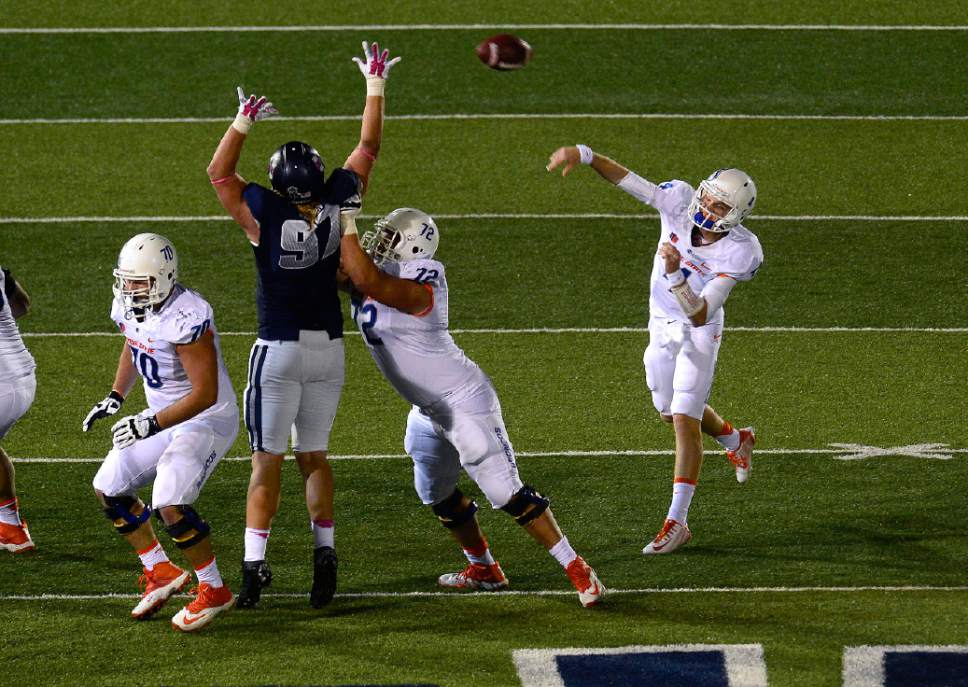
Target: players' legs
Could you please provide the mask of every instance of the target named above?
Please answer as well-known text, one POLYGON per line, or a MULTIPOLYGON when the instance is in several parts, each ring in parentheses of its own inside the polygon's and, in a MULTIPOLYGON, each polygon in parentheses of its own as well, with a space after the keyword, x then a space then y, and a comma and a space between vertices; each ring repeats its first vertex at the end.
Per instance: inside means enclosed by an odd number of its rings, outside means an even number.
POLYGON ((454 446, 439 434, 428 417, 413 408, 408 417, 404 446, 413 463, 415 489, 422 503, 429 506, 463 551, 468 563, 464 570, 439 576, 438 583, 445 587, 494 591, 507 588, 508 582, 499 564, 494 558, 477 519, 477 504, 458 489, 460 470, 459 456, 454 446))
MULTIPOLYGON (((21 520, 15 486, 15 469, 7 454, 0 447, 0 549, 16 553, 26 552, 35 548, 25 523, 21 520)), ((6 435, 18 419, 26 413, 33 401, 36 387, 35 377, 32 373, 18 379, 0 382, 0 440, 6 435)))
POLYGON ((15 469, 7 454, 0 447, 0 509, 6 503, 15 500, 16 495, 15 484, 15 469))
POLYGON ((298 342, 267 341, 258 339, 251 349, 248 368, 248 382, 244 395, 244 415, 252 456, 252 467, 246 503, 245 562, 264 561, 272 521, 278 509, 281 496, 281 469, 292 426, 297 414, 302 393, 301 384, 302 358, 298 342))
POLYGON ((204 484, 233 442, 237 431, 234 427, 216 427, 207 422, 188 422, 174 428, 171 442, 159 460, 153 490, 153 498, 158 516, 164 522, 166 532, 190 563, 198 580, 197 593, 191 602, 172 618, 174 629, 189 631, 200 629, 212 621, 218 613, 229 608, 235 599, 223 581, 217 564, 210 537, 211 527, 193 507, 204 484))
POLYGON ((313 561, 313 583, 310 594, 310 604, 317 609, 330 603, 336 591, 337 561, 334 536, 334 498, 332 469, 327 457, 329 437, 337 410, 345 376, 343 338, 331 339, 325 331, 302 331, 299 342, 302 358, 302 393, 292 432, 293 447, 304 482, 307 508, 314 540, 313 561))
POLYGON ((137 492, 155 478, 158 461, 171 439, 171 430, 167 430, 122 450, 112 449, 104 460, 93 481, 94 490, 106 516, 112 523, 116 532, 128 543, 140 559, 144 573, 141 579, 143 596, 130 613, 135 620, 146 620, 158 611, 169 598, 189 582, 189 575, 171 563, 163 547, 157 539, 150 520, 152 510, 138 498, 137 492))
POLYGON ((605 591, 591 567, 577 554, 561 531, 549 507, 549 501, 532 487, 523 483, 519 475, 513 449, 503 419, 499 402, 493 388, 489 384, 477 394, 461 402, 458 407, 443 417, 443 422, 438 428, 459 453, 462 467, 482 490, 494 508, 503 510, 513 517, 533 539, 543 546, 563 567, 579 593, 582 604, 586 606, 596 605, 605 591))
MULTIPOLYGON (((333 499, 333 475, 331 466, 327 458, 327 451, 295 452, 295 458, 304 480, 306 503, 311 522, 320 527, 328 527, 331 531, 334 514, 333 499), (321 523, 330 523, 325 526, 321 523)), ((333 546, 332 532, 328 532, 329 540, 325 545, 333 546)))
POLYGON ((691 533, 688 527, 688 511, 694 496, 703 458, 701 425, 712 383, 722 326, 697 328, 675 325, 658 332, 657 342, 663 341, 667 343, 662 355, 651 358, 648 349, 646 354, 647 372, 653 389, 651 375, 662 377, 663 383, 656 388, 664 388, 669 377, 668 352, 676 351, 671 377, 672 396, 669 400, 653 391, 653 399, 661 415, 672 416, 676 442, 673 494, 665 522, 657 535, 642 551, 646 554, 670 553, 691 540, 691 533))
POLYGON ((268 531, 279 506, 281 495, 281 470, 284 458, 283 454, 275 454, 262 451, 257 451, 252 454, 251 463, 252 470, 247 494, 246 511, 246 529, 250 528, 268 531))

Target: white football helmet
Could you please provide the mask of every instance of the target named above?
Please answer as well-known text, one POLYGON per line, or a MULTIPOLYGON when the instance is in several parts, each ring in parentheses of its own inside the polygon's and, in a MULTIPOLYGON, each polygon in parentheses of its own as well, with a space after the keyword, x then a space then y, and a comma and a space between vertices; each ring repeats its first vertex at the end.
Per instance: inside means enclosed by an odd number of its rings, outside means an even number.
POLYGON ((399 208, 375 223, 375 229, 366 233, 361 242, 362 247, 371 257, 378 266, 388 261, 401 262, 418 259, 429 259, 433 257, 439 245, 439 232, 432 217, 422 211, 411 208, 399 208))
POLYGON ((716 171, 700 184, 689 207, 688 212, 694 224, 698 227, 709 231, 722 233, 727 232, 739 225, 753 209, 756 198, 756 187, 750 176, 741 170, 734 168, 724 168, 716 171), (703 199, 716 200, 726 203, 731 209, 728 213, 721 217, 703 208, 703 199))
POLYGON ((136 310, 140 310, 163 303, 169 296, 176 282, 178 261, 174 247, 168 239, 155 233, 143 233, 135 236, 126 242, 119 254, 117 268, 113 271, 114 281, 114 295, 124 308, 126 315, 131 315, 136 310), (136 286, 130 282, 140 282, 136 286))

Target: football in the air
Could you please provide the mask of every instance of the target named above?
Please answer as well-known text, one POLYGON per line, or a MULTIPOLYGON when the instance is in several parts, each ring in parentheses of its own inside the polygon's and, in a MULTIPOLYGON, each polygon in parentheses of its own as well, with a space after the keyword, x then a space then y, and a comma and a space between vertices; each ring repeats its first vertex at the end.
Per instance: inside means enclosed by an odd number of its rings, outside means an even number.
POLYGON ((500 34, 491 37, 480 43, 476 48, 477 55, 484 64, 495 70, 507 71, 521 69, 529 62, 532 57, 533 51, 527 42, 512 34, 500 34))

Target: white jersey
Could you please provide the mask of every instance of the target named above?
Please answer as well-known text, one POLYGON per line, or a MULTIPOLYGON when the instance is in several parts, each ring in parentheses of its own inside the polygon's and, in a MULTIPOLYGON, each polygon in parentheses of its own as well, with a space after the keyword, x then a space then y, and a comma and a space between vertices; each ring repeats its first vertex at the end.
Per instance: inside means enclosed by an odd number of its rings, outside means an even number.
POLYGON ((353 304, 353 316, 378 367, 389 382, 405 400, 431 413, 443 402, 449 404, 468 396, 490 384, 489 378, 455 343, 448 330, 448 291, 444 266, 436 260, 414 260, 400 263, 388 263, 381 268, 388 274, 416 281, 432 289, 433 303, 427 312, 416 315, 406 313, 368 298, 353 304))
POLYGON ((30 374, 36 367, 35 361, 25 346, 14 318, 7 294, 8 287, 6 274, 0 269, 0 380, 10 380, 19 378, 30 374))
POLYGON ((215 421, 224 421, 226 425, 237 423, 238 412, 236 396, 222 358, 219 336, 216 329, 211 305, 198 293, 177 283, 171 295, 159 311, 149 311, 144 321, 140 322, 134 317, 126 318, 121 304, 115 299, 112 304, 111 316, 126 339, 135 368, 141 376, 149 408, 156 413, 189 394, 192 387, 176 351, 176 345, 188 344, 197 340, 207 331, 212 331, 218 360, 218 395, 216 403, 192 419, 209 419, 215 421))
MULTIPOLYGON (((738 282, 751 280, 763 261, 762 249, 757 236, 741 225, 729 231, 723 238, 709 245, 693 247, 691 239, 694 225, 687 211, 696 190, 685 181, 675 180, 657 185, 631 173, 618 184, 620 188, 653 207, 660 213, 661 233, 659 244, 670 241, 681 253, 681 266, 693 291, 701 296, 706 285, 718 277, 728 277, 738 282)), ((654 317, 688 321, 665 278, 665 262, 656 252, 653 264, 650 295, 650 314, 654 317)), ((721 324, 724 316, 722 307, 707 315, 707 324, 721 324)))

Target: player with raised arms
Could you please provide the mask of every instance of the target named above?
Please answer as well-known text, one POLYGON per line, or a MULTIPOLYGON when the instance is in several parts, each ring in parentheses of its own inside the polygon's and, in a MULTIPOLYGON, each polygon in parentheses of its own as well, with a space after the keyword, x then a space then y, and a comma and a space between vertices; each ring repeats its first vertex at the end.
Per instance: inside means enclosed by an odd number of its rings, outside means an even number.
POLYGON ((656 185, 585 145, 558 148, 551 156, 547 168, 550 172, 561 165, 563 177, 578 164, 591 166, 599 175, 659 212, 661 224, 659 244, 653 263, 650 294, 649 344, 644 355, 645 371, 653 402, 663 421, 674 425, 676 444, 673 496, 668 514, 658 534, 642 549, 644 554, 668 554, 692 540, 687 517, 703 461, 702 432, 712 436, 726 451, 740 483, 748 480, 755 437, 752 426, 737 430, 708 405, 724 323, 724 303, 737 282, 752 280, 764 259, 758 238, 741 224, 756 203, 756 188, 752 179, 740 169, 726 168, 715 171, 696 188, 677 179, 656 185))
MULTIPOLYGON (((31 406, 36 393, 35 361, 25 346, 15 320, 28 313, 30 306, 30 299, 23 287, 16 281, 8 269, 4 268, 0 270, 0 440, 4 437, 31 406)), ((13 553, 23 553, 35 549, 26 522, 21 519, 15 485, 15 469, 7 454, 0 447, 0 549, 13 553)))
POLYGON ((87 433, 95 421, 117 414, 140 374, 148 406, 144 411, 123 418, 112 426, 113 446, 94 477, 93 486, 108 519, 139 556, 144 568, 145 592, 130 614, 138 621, 153 616, 171 596, 187 585, 191 575, 170 562, 150 523, 152 510, 163 523, 166 531, 191 564, 199 582, 193 599, 171 619, 174 629, 193 632, 210 624, 217 614, 232 607, 234 597, 220 575, 210 538, 210 526, 193 507, 204 484, 237 437, 239 416, 236 397, 222 358, 212 307, 200 294, 178 283, 178 258, 172 242, 159 234, 145 233, 132 237, 121 249, 116 270, 111 316, 125 340, 110 394, 90 410, 81 427, 87 433), (150 507, 139 499, 137 491, 153 483, 150 507))
POLYGON ((481 489, 494 508, 504 510, 562 565, 586 608, 598 604, 606 591, 592 568, 574 550, 557 525, 547 499, 520 478, 494 385, 489 377, 454 342, 448 330, 448 288, 443 264, 434 258, 440 240, 435 220, 422 211, 401 207, 376 223, 376 229, 364 236, 365 253, 357 238, 354 209, 342 213, 342 267, 354 287, 353 315, 373 359, 392 387, 413 406, 408 416, 404 444, 413 461, 415 488, 422 502, 429 506, 463 549, 468 563, 463 571, 441 575, 438 583, 446 587, 495 591, 508 589, 508 580, 493 555, 476 518, 477 504, 457 488, 461 467, 481 489))
POLYGON ((343 318, 334 276, 339 263, 340 233, 338 214, 341 208, 358 208, 382 141, 384 86, 390 70, 401 58, 392 59, 374 43, 372 49, 364 42, 365 59, 353 58, 366 79, 367 91, 359 143, 343 164, 326 178, 323 160, 313 146, 296 141, 281 145, 269 159, 270 189, 245 180, 235 171, 251 124, 277 112, 265 97, 246 96, 239 87, 239 113, 221 140, 207 171, 221 204, 243 230, 253 248, 257 269, 258 338, 251 350, 244 409, 253 463, 247 498, 243 580, 237 603, 238 608, 254 608, 273 576, 266 560, 267 542, 281 496, 281 468, 291 434, 293 451, 305 484, 305 496, 314 542, 311 605, 318 608, 331 602, 336 589, 337 561, 334 539, 333 475, 327 456, 329 438, 344 382, 343 318))

